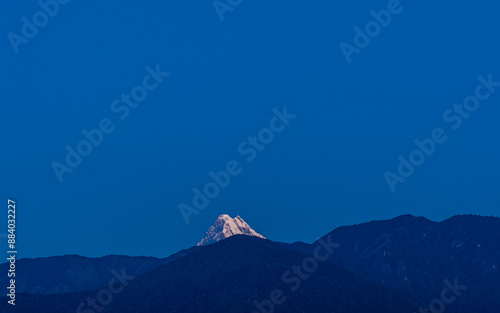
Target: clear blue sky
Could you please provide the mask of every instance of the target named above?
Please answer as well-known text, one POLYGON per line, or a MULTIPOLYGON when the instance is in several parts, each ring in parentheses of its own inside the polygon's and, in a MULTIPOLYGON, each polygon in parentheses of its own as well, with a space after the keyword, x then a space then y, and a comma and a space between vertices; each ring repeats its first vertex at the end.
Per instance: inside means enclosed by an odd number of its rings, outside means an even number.
MULTIPOLYGON (((22 35, 23 17, 44 19, 37 1, 8 2, 0 14, 1 54, 1 132, 0 193, 7 211, 7 196, 16 199, 19 257, 31 257, 70 254, 97 256, 112 254, 165 256, 195 244, 220 214, 240 215, 256 230, 272 240, 291 242, 300 240, 310 242, 338 226, 394 217, 406 213, 441 220, 457 214, 499 215, 499 142, 500 87, 455 131, 443 119, 443 113, 475 92, 480 74, 500 82, 499 4, 493 1, 459 2, 401 1, 398 14, 393 14, 389 23, 348 63, 339 46, 342 41, 354 46, 355 27, 362 29, 374 18, 369 11, 387 9, 388 1, 313 2, 293 1, 281 2, 243 1, 220 19, 211 1, 122 1, 109 4, 96 1, 69 1, 33 36, 13 49, 8 33, 22 35), (242 170, 187 226, 178 209, 180 203, 192 204, 193 188, 201 188, 211 180, 208 172, 223 170, 230 159, 238 161, 242 170), (385 171, 397 172, 399 154, 407 158, 416 147, 414 140, 429 138, 434 128, 442 128, 448 137, 404 183, 397 183, 392 193, 384 177, 385 171), (74 147, 85 138, 81 131, 96 128, 105 117, 111 120, 115 129, 59 183, 51 164, 65 162, 66 146, 74 147), (296 116, 250 163, 238 151, 239 144, 269 125, 274 109, 284 108, 296 116), (161 71, 171 73, 122 120, 111 108, 113 101, 143 82, 147 65, 154 69, 159 63, 161 71)), ((123 102, 114 109, 125 109, 123 102)))

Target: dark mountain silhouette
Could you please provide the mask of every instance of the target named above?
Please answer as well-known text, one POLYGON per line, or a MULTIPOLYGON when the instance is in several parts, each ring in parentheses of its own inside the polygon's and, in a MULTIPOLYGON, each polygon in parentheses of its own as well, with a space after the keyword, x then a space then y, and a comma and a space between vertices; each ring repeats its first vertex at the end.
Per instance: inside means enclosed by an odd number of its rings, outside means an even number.
MULTIPOLYGON (((277 289, 282 290, 283 294, 280 298, 283 302, 278 305, 273 305, 276 312, 300 313, 305 312, 342 312, 361 313, 370 312, 391 313, 412 312, 416 309, 408 300, 384 287, 357 275, 333 263, 321 262, 315 271, 309 273, 307 278, 299 280, 301 285, 282 281, 282 276, 295 265, 301 266, 306 258, 311 258, 306 254, 283 247, 279 244, 263 239, 241 235, 237 235, 215 244, 206 246, 195 252, 157 268, 132 280, 122 292, 115 295, 111 303, 103 308, 103 312, 129 313, 194 312, 218 313, 259 312, 253 302, 264 303, 272 298, 271 293, 277 289), (298 287, 294 292, 290 287, 298 287)), ((45 296, 20 294, 15 312, 44 312, 57 313, 75 309, 78 303, 89 296, 94 297, 99 291, 74 294, 64 294, 45 296)), ((296 274, 289 274, 287 278, 297 278, 296 274)))
POLYGON ((434 299, 441 297, 441 292, 445 287, 444 279, 454 283, 455 277, 459 284, 468 286, 455 301, 447 306, 447 313, 451 308, 457 312, 500 312, 500 223, 500 218, 474 216, 470 215, 456 216, 445 221, 437 223, 422 217, 404 215, 394 219, 338 228, 328 234, 332 240, 341 244, 331 259, 361 275, 371 279, 400 292, 413 302, 425 307, 434 299))
MULTIPOLYGON (((16 262, 17 277, 21 277, 18 281, 16 287, 16 292, 21 293, 27 293, 47 295, 51 294, 66 293, 97 289, 106 285, 113 276, 113 271, 119 271, 124 267, 129 275, 138 276, 151 270, 159 266, 184 256, 198 249, 198 247, 191 247, 193 248, 182 250, 166 258, 161 259, 152 257, 136 257, 116 255, 112 255, 99 258, 91 258, 75 255, 70 255, 30 259, 31 258, 21 259, 16 262)), ((0 286, 7 286, 10 279, 5 275, 0 276, 0 286)), ((9 263, 4 263, 0 265, 0 273, 8 273, 9 263)))
MULTIPOLYGON (((434 222, 422 217, 404 215, 393 219, 337 228, 320 240, 340 243, 326 262, 319 262, 319 268, 303 280, 297 291, 292 292, 288 283, 282 282, 282 275, 294 265, 301 265, 305 258, 313 256, 318 243, 310 244, 299 242, 291 244, 274 242, 254 237, 234 236, 214 244, 186 249, 165 259, 139 257, 111 256, 95 259, 72 256, 18 260, 18 291, 40 294, 19 293, 15 312, 74 312, 78 304, 95 297, 113 278, 112 270, 126 269, 126 273, 137 277, 121 292, 114 295, 111 303, 103 307, 103 312, 259 312, 253 301, 266 304, 273 289, 282 289, 288 300, 276 306, 274 312, 415 312, 434 303, 434 311, 439 312, 440 302, 445 304, 445 312, 468 313, 500 313, 500 218, 467 215, 457 216, 442 222, 434 222), (443 292, 447 288, 445 296, 454 300, 443 303, 443 292), (450 291, 452 285, 460 285, 462 289, 450 291), (69 293, 48 295, 62 292, 69 293)), ((0 300, 0 312, 8 312, 7 300, 0 300)), ((0 271, 7 272, 5 264, 1 264, 0 271)))
MULTIPOLYGON (((16 287, 16 291, 20 293, 24 292, 38 294, 53 294, 97 289, 105 285, 110 278, 112 270, 126 266, 131 273, 139 275, 161 264, 161 260, 156 258, 146 257, 110 256, 99 258, 88 258, 76 255, 68 255, 45 258, 27 259, 19 259, 16 264, 17 270, 16 276, 20 278, 16 287)), ((8 277, 3 275, 0 281, 2 286, 7 286, 8 277)), ((5 263, 0 266, 1 273, 7 273, 8 263, 5 263)))

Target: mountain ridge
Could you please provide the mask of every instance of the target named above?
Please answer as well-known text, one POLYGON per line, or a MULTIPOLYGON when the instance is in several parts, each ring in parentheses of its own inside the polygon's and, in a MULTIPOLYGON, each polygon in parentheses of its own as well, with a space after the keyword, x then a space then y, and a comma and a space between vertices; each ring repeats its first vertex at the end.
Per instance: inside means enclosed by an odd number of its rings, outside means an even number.
MULTIPOLYGON (((362 280, 353 279, 362 289, 371 290, 372 283, 384 290, 417 306, 426 307, 440 295, 447 282, 456 282, 468 287, 453 303, 447 304, 445 312, 468 313, 486 313, 497 312, 500 305, 500 218, 474 215, 457 215, 437 223, 422 217, 404 215, 391 219, 338 227, 321 238, 340 244, 327 262, 321 263, 320 267, 336 268, 338 273, 331 274, 349 273, 362 280)), ((239 288, 233 281, 245 287, 238 292, 256 295, 252 288, 269 290, 269 279, 266 275, 281 275, 287 266, 283 254, 300 263, 307 256, 315 258, 315 249, 319 241, 312 244, 302 242, 288 243, 275 242, 253 236, 233 235, 214 243, 185 249, 164 259, 141 257, 112 256, 101 258, 97 262, 107 261, 111 263, 100 265, 101 280, 89 285, 81 284, 64 289, 59 284, 68 285, 68 278, 87 268, 76 262, 72 268, 66 265, 76 258, 91 262, 96 260, 75 255, 35 259, 19 260, 19 275, 25 277, 23 284, 18 285, 18 292, 52 293, 52 295, 32 295, 25 293, 21 296, 34 305, 41 303, 47 305, 51 313, 62 312, 67 313, 75 301, 82 301, 98 292, 97 287, 105 287, 111 276, 109 269, 121 270, 123 265, 129 275, 137 276, 139 289, 145 288, 159 296, 168 296, 178 307, 196 312, 195 308, 179 302, 172 294, 182 297, 174 288, 165 292, 154 288, 169 288, 167 282, 174 278, 179 287, 184 275, 188 275, 193 289, 192 300, 209 308, 222 305, 205 298, 209 295, 227 297, 224 293, 239 288), (164 270, 168 267, 169 277, 159 276, 164 270), (214 291, 207 289, 210 284, 222 289, 214 291), (147 280, 143 277, 150 277, 152 287, 145 286, 147 280), (217 279, 201 281, 201 277, 217 279), (145 266, 141 260, 148 260, 149 264, 145 266), (50 307, 55 302, 62 307, 50 307), (255 257, 259 260, 255 264, 251 262, 255 257), (255 277, 265 281, 262 285, 255 277), (196 260, 209 256, 206 260, 196 260), (263 256, 264 251, 270 256, 263 256), (68 292, 64 297, 61 292, 68 292), (222 278, 217 275, 224 273, 222 278), (81 290, 95 290, 86 292, 81 290)), ((326 296, 314 286, 304 284, 304 294, 313 292, 326 296)), ((240 302, 232 302, 233 313, 237 303, 249 309, 245 299, 237 298, 240 302)), ((150 303, 156 303, 162 307, 170 304, 148 297, 150 303)), ((118 304, 114 311, 110 309, 109 312, 128 312, 118 304)), ((326 282, 318 282, 322 288, 334 288, 326 282)), ((1 271, 6 272, 8 262, 0 266, 1 271)), ((293 307, 279 306, 288 310, 295 312, 293 307)), ((259 301, 266 301, 262 294, 258 294, 259 301)), ((273 284, 279 284, 279 279, 273 278, 273 284)), ((117 296, 118 301, 130 301, 117 296)), ((336 306, 332 304, 327 309, 332 310, 336 306)), ((160 310, 156 312, 177 312, 160 310)), ((326 309, 318 306, 318 310, 326 309)))

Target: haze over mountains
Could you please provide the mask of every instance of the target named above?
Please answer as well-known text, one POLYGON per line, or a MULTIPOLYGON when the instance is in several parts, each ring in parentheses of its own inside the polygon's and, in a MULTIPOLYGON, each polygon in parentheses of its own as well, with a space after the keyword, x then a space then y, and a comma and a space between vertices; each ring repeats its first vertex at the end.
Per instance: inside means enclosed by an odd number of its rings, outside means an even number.
MULTIPOLYGON (((442 222, 433 222, 422 217, 402 216, 393 219, 337 228, 313 244, 301 243, 285 244, 264 239, 239 217, 233 219, 223 214, 210 229, 198 245, 163 259, 140 257, 114 256, 92 259, 76 256, 68 256, 19 260, 19 279, 17 312, 78 312, 77 306, 82 305, 79 312, 272 312, 413 312, 428 309, 432 303, 435 311, 443 304, 446 312, 500 312, 500 219, 495 217, 457 216, 442 222), (112 294, 112 301, 101 303, 98 296, 114 278, 122 275, 133 277, 119 293, 112 294), (454 301, 442 301, 442 294, 454 301), (96 299, 96 308, 87 299, 96 299)), ((0 304, 1 313, 8 307, 5 297, 0 304)), ((0 271, 6 273, 6 262, 0 266, 0 271)), ((6 285, 6 277, 2 277, 2 284, 6 285)))

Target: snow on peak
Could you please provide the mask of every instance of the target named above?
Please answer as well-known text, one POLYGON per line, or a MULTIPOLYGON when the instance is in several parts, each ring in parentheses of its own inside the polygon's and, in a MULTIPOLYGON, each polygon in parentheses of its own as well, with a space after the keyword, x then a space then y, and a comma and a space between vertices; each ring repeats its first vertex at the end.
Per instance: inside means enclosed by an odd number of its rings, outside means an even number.
POLYGON ((221 214, 218 218, 213 226, 210 227, 205 236, 196 246, 201 246, 211 244, 225 239, 234 235, 242 234, 243 235, 253 236, 265 239, 264 237, 253 230, 239 215, 233 219, 228 214, 221 214))

